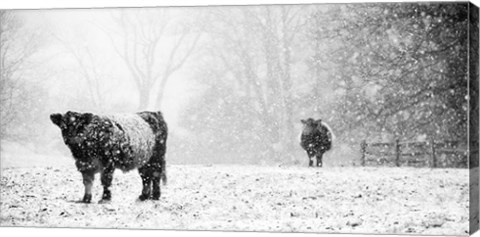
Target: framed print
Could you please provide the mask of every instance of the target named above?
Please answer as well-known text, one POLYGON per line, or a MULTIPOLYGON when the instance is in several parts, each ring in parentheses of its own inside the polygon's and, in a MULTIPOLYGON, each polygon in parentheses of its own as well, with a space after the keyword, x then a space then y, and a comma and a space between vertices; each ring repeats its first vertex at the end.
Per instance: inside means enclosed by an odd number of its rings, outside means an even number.
POLYGON ((0 10, 0 227, 44 227, 278 232, 370 234, 472 235, 479 226, 478 121, 478 43, 478 8, 471 2, 388 2, 216 6, 0 10))

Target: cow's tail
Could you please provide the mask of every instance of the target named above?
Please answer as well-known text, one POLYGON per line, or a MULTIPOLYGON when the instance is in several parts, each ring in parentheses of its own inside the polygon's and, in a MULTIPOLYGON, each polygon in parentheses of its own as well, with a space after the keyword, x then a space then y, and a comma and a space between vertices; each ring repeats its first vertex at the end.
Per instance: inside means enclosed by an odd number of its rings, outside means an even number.
POLYGON ((165 157, 162 157, 161 164, 161 178, 163 185, 167 185, 166 167, 166 164, 165 157))

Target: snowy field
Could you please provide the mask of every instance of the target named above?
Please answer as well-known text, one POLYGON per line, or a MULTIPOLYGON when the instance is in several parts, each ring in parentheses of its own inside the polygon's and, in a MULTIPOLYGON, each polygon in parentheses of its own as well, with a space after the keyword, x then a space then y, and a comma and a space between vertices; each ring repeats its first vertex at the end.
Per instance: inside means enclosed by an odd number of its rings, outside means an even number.
POLYGON ((468 230, 468 169, 449 169, 326 167, 321 169, 302 167, 279 167, 227 165, 202 166, 172 165, 166 168, 170 184, 162 187, 161 201, 136 202, 141 189, 140 179, 136 170, 125 174, 116 170, 112 189, 113 201, 108 204, 96 204, 102 194, 98 174, 95 181, 93 204, 75 204, 83 195, 81 176, 72 165, 61 168, 3 168, 1 180, 1 226, 91 227, 210 230, 254 231, 372 233, 414 233, 452 235, 466 234, 468 230))

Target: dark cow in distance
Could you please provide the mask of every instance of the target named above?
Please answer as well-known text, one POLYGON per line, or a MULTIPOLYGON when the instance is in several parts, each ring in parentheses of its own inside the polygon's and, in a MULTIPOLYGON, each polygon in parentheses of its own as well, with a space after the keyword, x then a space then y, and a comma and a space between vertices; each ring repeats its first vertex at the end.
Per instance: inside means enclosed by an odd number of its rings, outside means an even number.
POLYGON ((313 161, 315 157, 316 159, 318 168, 323 166, 323 154, 327 151, 331 149, 332 145, 332 133, 330 127, 320 120, 316 120, 309 118, 305 120, 301 120, 304 127, 301 135, 300 142, 301 147, 306 151, 309 159, 309 167, 313 166, 313 161))
POLYGON ((64 114, 50 114, 50 120, 60 128, 65 143, 71 151, 77 168, 82 174, 85 188, 84 198, 80 202, 90 203, 92 198, 92 186, 95 174, 100 172, 103 189, 103 194, 100 203, 111 200, 110 188, 113 177, 114 170, 119 169, 125 172, 138 168, 143 184, 143 188, 139 200, 152 199, 157 200, 161 197, 160 180, 166 185, 166 168, 165 156, 168 131, 166 123, 161 112, 142 112, 134 114, 102 115, 95 115, 91 113, 68 112, 64 114))

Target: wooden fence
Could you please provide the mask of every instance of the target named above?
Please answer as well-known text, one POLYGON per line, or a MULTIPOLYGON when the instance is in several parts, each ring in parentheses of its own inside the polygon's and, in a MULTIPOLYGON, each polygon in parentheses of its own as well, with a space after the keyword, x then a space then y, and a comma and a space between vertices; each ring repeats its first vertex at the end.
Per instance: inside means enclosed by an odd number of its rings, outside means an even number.
POLYGON ((458 141, 436 141, 432 140, 423 142, 402 142, 397 139, 395 142, 389 143, 368 143, 364 140, 360 145, 361 151, 361 166, 373 166, 384 165, 401 167, 399 166, 431 167, 451 167, 464 168, 468 167, 468 150, 458 141))

